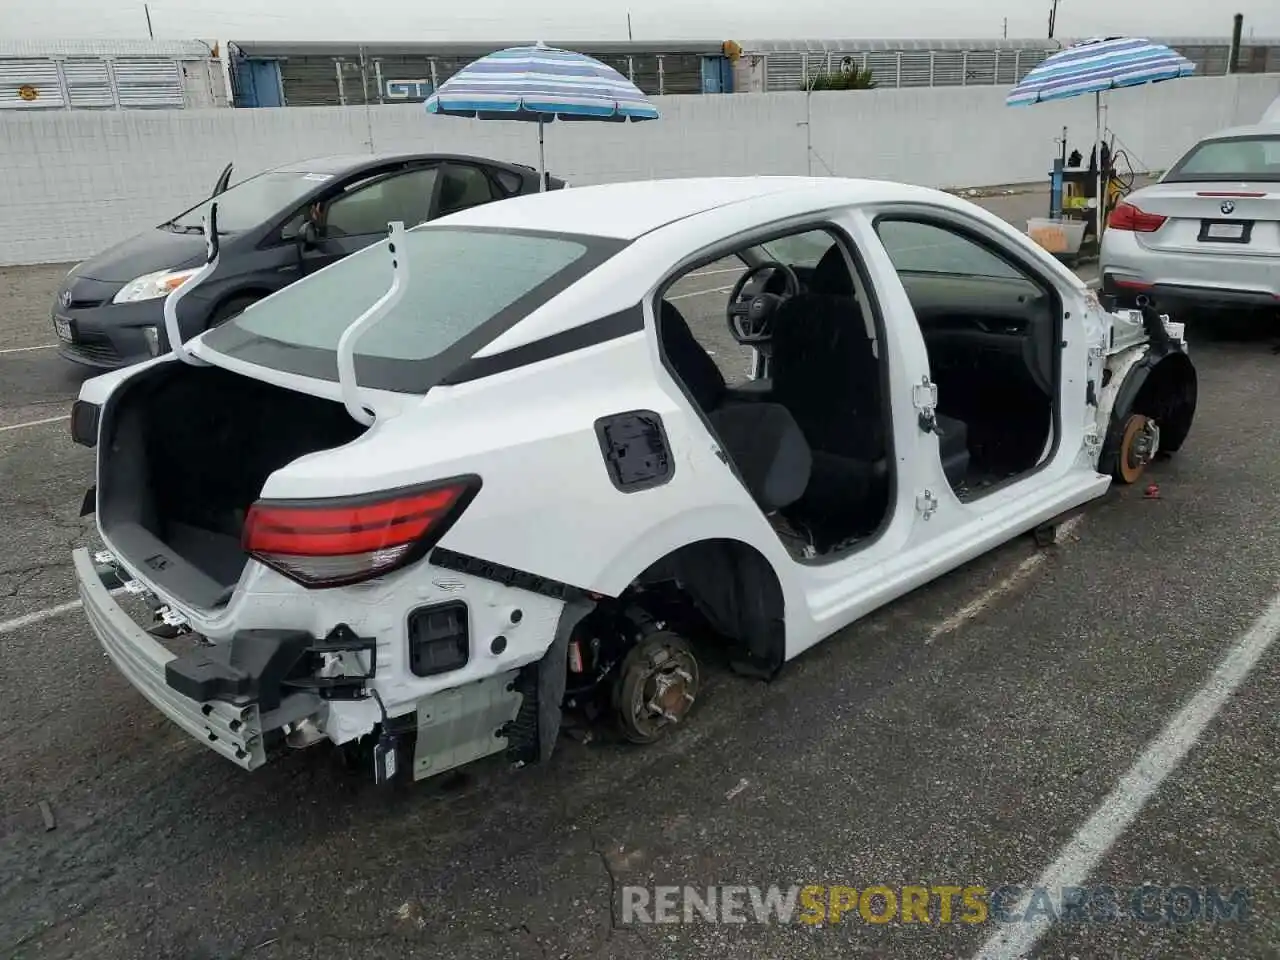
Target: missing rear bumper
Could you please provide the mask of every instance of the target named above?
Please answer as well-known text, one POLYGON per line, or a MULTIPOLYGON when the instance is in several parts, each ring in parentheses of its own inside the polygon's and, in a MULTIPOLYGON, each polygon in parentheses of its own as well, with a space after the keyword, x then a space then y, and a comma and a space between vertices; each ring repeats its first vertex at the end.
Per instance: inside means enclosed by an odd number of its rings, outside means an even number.
POLYGON ((169 686, 166 680, 166 667, 176 657, 133 621, 110 593, 87 550, 79 547, 73 553, 78 588, 87 619, 104 650, 124 677, 160 711, 194 738, 246 770, 256 769, 266 762, 260 713, 256 703, 235 704, 213 701, 203 703, 189 698, 169 686))

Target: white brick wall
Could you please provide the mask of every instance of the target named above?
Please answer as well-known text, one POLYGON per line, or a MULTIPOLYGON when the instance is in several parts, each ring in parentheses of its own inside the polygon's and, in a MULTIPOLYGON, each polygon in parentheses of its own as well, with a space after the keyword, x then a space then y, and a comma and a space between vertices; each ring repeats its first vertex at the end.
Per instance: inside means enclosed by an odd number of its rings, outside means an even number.
MULTIPOLYGON (((78 111, 0 116, 0 265, 78 260, 173 215, 205 196, 224 164, 234 159, 237 179, 275 164, 316 155, 377 149, 463 152, 537 163, 536 130, 532 125, 429 117, 416 104, 378 107, 102 112, 78 111)), ((553 172, 578 185, 638 178, 727 174, 806 174, 891 178, 935 186, 989 185, 1045 179, 1064 125, 1071 145, 1087 157, 1094 131, 1093 98, 1025 108, 1004 107, 1004 88, 975 87, 815 93, 811 100, 813 159, 807 162, 804 94, 784 93, 657 98, 664 119, 644 124, 551 124, 547 130, 548 165, 553 172)), ((1138 164, 1161 169, 1200 135, 1236 123, 1254 123, 1280 91, 1280 75, 1246 75, 1176 81, 1111 93, 1108 121, 1138 164)))

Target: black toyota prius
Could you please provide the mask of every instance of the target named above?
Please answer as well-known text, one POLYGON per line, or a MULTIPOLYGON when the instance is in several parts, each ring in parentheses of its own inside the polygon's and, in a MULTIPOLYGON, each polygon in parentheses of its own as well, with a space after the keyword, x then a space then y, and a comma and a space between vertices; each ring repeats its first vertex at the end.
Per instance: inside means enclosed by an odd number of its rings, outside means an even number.
MULTIPOLYGON (((52 315, 62 357, 103 370, 125 366, 168 351, 163 312, 164 298, 204 264, 207 250, 201 222, 216 199, 220 257, 216 272, 180 300, 176 314, 185 340, 238 314, 252 303, 321 268, 385 237, 388 222, 399 220, 410 226, 469 207, 539 190, 539 173, 531 167, 478 157, 434 154, 326 156, 273 168, 228 187, 232 167, 225 168, 211 196, 190 209, 77 265, 65 278, 55 296, 52 315)), ((562 180, 547 176, 548 189, 563 188, 562 180)))

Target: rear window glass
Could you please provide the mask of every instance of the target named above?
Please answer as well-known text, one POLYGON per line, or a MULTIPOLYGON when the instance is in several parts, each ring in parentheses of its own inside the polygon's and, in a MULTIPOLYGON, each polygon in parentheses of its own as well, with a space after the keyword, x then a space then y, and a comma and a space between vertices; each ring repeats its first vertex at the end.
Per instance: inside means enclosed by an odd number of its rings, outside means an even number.
POLYGON ((1181 159, 1165 178, 1165 182, 1240 180, 1280 181, 1280 135, 1243 137, 1209 141, 1199 144, 1181 159))
MULTIPOLYGON (((401 299, 380 322, 367 330, 356 344, 356 367, 360 385, 415 393, 429 388, 454 366, 612 255, 621 244, 600 238, 529 232, 427 225, 407 232, 399 255, 408 263, 409 279, 401 299)), ((343 331, 389 289, 394 275, 386 240, 382 240, 270 296, 209 334, 205 342, 214 349, 245 360, 313 377, 336 380, 336 348, 343 331)))

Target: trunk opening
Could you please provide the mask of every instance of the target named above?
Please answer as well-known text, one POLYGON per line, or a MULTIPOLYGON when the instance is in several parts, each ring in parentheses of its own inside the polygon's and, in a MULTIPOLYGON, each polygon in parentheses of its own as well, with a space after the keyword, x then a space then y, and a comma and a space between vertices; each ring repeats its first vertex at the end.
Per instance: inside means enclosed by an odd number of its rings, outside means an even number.
POLYGON ((248 559, 240 544, 245 515, 271 473, 306 454, 344 446, 367 429, 353 421, 341 404, 282 388, 217 368, 166 364, 132 379, 104 410, 103 442, 100 447, 98 513, 104 535, 122 559, 167 592, 193 606, 207 609, 222 606, 230 597, 248 559))

